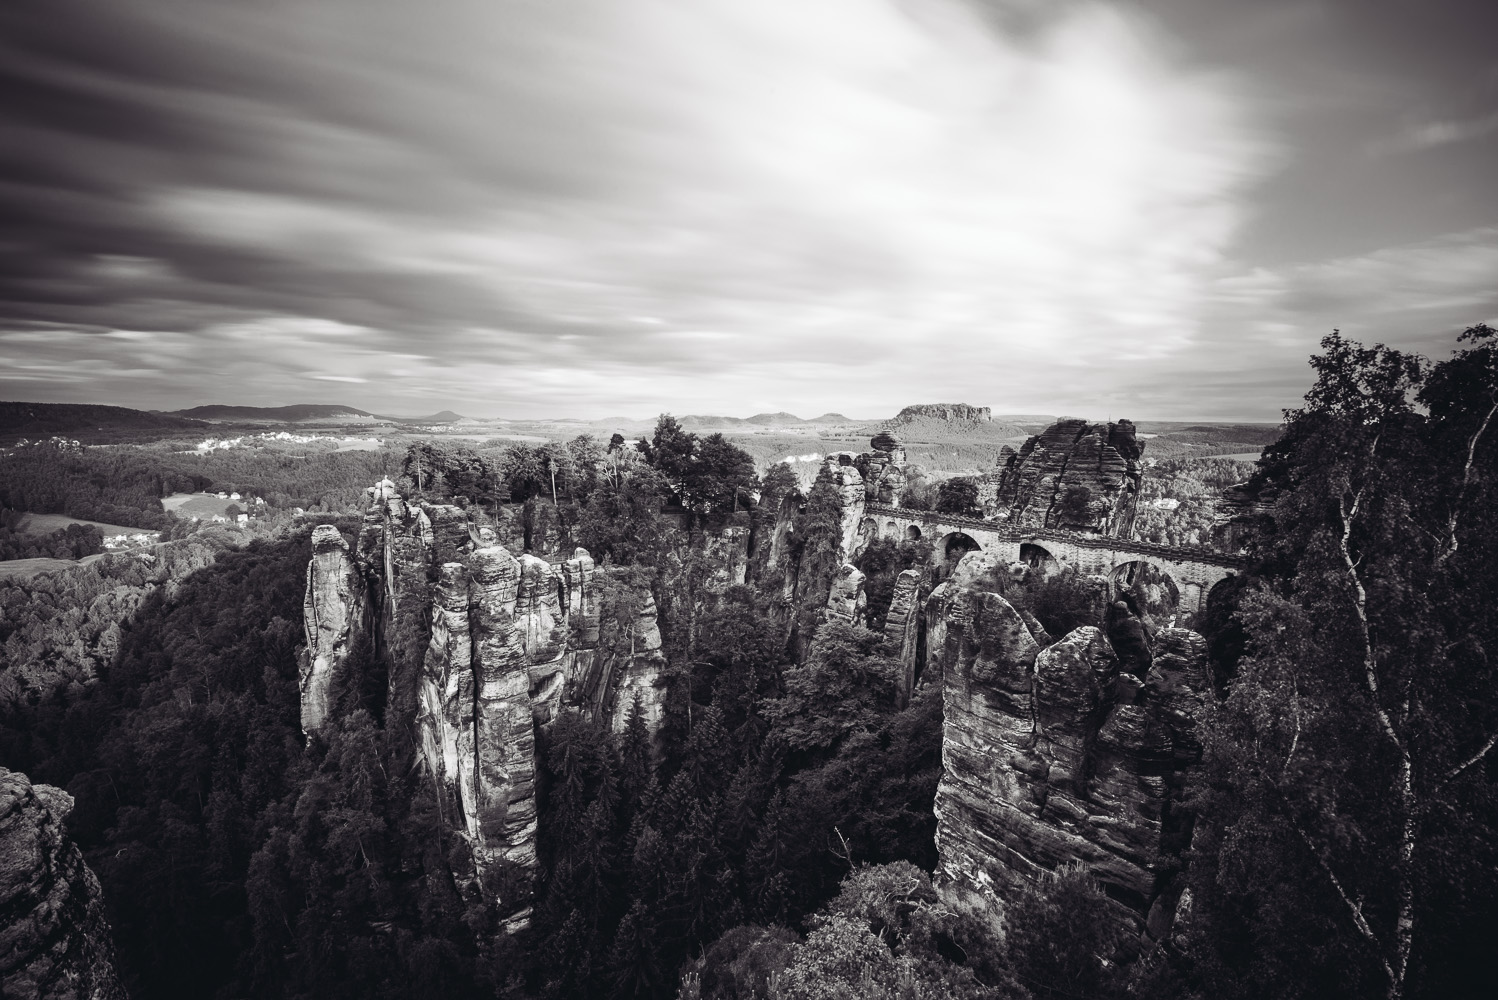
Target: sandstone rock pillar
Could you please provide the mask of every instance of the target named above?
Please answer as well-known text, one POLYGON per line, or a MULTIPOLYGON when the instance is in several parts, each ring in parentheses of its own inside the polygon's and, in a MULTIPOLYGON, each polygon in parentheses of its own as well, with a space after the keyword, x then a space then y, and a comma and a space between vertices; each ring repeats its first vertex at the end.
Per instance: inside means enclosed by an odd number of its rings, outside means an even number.
POLYGON ((365 608, 365 586, 350 555, 348 544, 333 525, 321 525, 314 529, 312 539, 313 556, 308 566, 306 593, 304 601, 304 623, 307 645, 306 655, 300 671, 301 720, 303 732, 309 734, 320 726, 328 712, 331 683, 335 674, 344 663, 363 623, 365 608))

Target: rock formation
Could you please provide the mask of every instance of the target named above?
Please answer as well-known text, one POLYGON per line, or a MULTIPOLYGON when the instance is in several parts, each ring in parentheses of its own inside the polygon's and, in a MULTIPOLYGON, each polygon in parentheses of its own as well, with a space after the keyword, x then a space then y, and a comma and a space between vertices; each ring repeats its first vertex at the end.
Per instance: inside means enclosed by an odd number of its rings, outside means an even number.
POLYGON ((864 589, 865 575, 852 564, 848 563, 842 566, 833 582, 827 605, 827 620, 838 620, 851 624, 862 624, 867 601, 864 589))
POLYGON ((22 1000, 124 1000, 126 995, 113 967, 113 949, 99 884, 75 844, 65 836, 62 823, 74 805, 71 795, 48 785, 32 785, 26 775, 0 767, 0 916, 0 996, 22 1000))
POLYGON ((1006 446, 1001 450, 998 469, 980 478, 980 500, 988 517, 1004 517, 1017 526, 1088 532, 1128 538, 1132 531, 1142 474, 1140 463, 1142 445, 1137 441, 1133 424, 1126 420, 1104 424, 1091 424, 1079 419, 1063 419, 1026 441, 1017 453, 1006 446))
POLYGON ((885 617, 884 634, 887 643, 895 650, 903 669, 901 691, 902 702, 908 701, 918 677, 920 651, 919 646, 921 615, 918 603, 923 575, 920 570, 908 569, 901 572, 896 580, 893 596, 885 617))
POLYGON ((614 731, 623 731, 633 706, 638 701, 646 727, 654 733, 663 721, 665 703, 662 692, 666 660, 662 652, 657 609, 653 596, 645 589, 637 601, 628 603, 630 614, 617 619, 623 634, 616 639, 620 666, 608 673, 616 687, 610 696, 615 707, 611 717, 614 731))
POLYGON ((1027 882, 1072 861, 1084 863, 1104 887, 1120 926, 1161 936, 1168 930, 1178 888, 1170 883, 1168 858, 1184 849, 1180 796, 1184 773, 1200 758, 1194 728, 1206 688, 1205 643, 1196 633, 1167 628, 1143 643, 1153 658, 1142 675, 1131 674, 1105 631, 1083 626, 1053 643, 1005 599, 1000 571, 977 553, 964 558, 950 579, 934 590, 927 604, 928 677, 940 676, 944 703, 944 767, 936 798, 939 870, 956 895, 997 911, 1027 882))
POLYGON ((320 726, 327 713, 330 687, 334 675, 347 659, 351 637, 361 628, 365 601, 365 587, 349 552, 348 544, 334 527, 323 525, 315 529, 312 536, 313 556, 308 566, 304 618, 307 646, 300 673, 302 731, 309 734, 320 726))
POLYGON ((716 531, 705 532, 703 541, 704 555, 711 569, 709 578, 704 584, 710 593, 721 593, 731 586, 745 584, 748 565, 750 533, 749 528, 738 526, 728 526, 716 531))
MULTIPOLYGON (((631 579, 611 579, 582 548, 554 563, 531 552, 512 554, 493 525, 475 523, 468 511, 453 505, 405 502, 387 479, 367 492, 368 506, 353 560, 336 528, 326 524, 315 529, 305 608, 308 645, 302 687, 303 728, 314 730, 328 711, 328 681, 364 627, 372 628, 369 645, 385 662, 389 678, 386 718, 417 733, 417 756, 457 807, 453 825, 467 838, 479 869, 502 862, 533 870, 536 863, 535 731, 565 712, 579 712, 621 727, 637 697, 649 727, 657 727, 662 715, 664 661, 653 599, 647 588, 631 579)), ((526 533, 542 551, 556 548, 556 535, 541 517, 526 533)), ((517 900, 506 926, 523 927, 529 912, 517 900)), ((513 524, 499 526, 514 543, 513 524)), ((728 552, 743 550, 735 535, 728 552)))
POLYGON ((840 562, 846 562, 857 553, 859 542, 859 530, 867 497, 867 492, 863 478, 855 465, 856 457, 850 451, 828 454, 824 460, 823 473, 830 476, 838 495, 840 518, 840 562))
POLYGON ((870 502, 895 505, 899 503, 907 483, 906 451, 896 437, 887 431, 881 431, 870 440, 871 451, 859 455, 853 462, 865 481, 866 499, 870 502))

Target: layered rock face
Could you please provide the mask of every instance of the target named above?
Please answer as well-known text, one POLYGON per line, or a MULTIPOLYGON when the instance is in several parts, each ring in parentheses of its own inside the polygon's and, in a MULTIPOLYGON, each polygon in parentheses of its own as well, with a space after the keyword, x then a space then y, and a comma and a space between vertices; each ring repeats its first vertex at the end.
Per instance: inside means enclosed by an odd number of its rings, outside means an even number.
POLYGON ((1053 642, 1003 597, 994 571, 970 555, 928 601, 928 676, 940 675, 944 702, 944 768, 936 799, 940 872, 955 891, 997 911, 1027 883, 1072 861, 1085 864, 1104 887, 1120 926, 1164 936, 1180 889, 1169 881, 1170 860, 1189 840, 1190 820, 1179 803, 1184 774, 1201 756, 1194 729, 1207 687, 1204 640, 1179 628, 1160 630, 1147 645, 1151 658, 1138 665, 1123 660, 1103 630, 1084 626, 1053 642))
POLYGON ((310 733, 321 725, 327 713, 330 687, 334 675, 347 658, 351 639, 362 626, 365 606, 365 586, 350 553, 348 544, 334 527, 323 525, 314 530, 312 538, 313 556, 308 566, 304 616, 306 655, 301 665, 300 682, 303 732, 310 733))
POLYGON ((1125 538, 1132 532, 1142 474, 1140 460, 1142 449, 1130 420, 1094 425, 1078 419, 1061 420, 1030 439, 1016 452, 1006 446, 1001 452, 998 468, 980 479, 980 500, 988 517, 1004 517, 1017 526, 1090 532, 1125 538))
MULTIPOLYGON (((386 724, 409 725, 417 735, 417 754, 459 808, 453 824, 468 838, 479 868, 503 862, 530 869, 536 864, 535 731, 569 710, 622 725, 637 697, 648 726, 657 727, 662 714, 664 660, 653 598, 644 586, 608 577, 582 548, 557 563, 506 548, 492 526, 473 523, 466 511, 453 505, 407 504, 386 480, 368 492, 369 505, 353 560, 335 527, 315 529, 306 603, 308 646, 302 696, 304 727, 312 731, 327 714, 328 679, 367 621, 373 629, 369 645, 386 660, 390 681, 386 724)), ((508 921, 512 929, 524 926, 528 910, 518 909, 508 921)), ((544 531, 536 536, 543 548, 554 548, 556 539, 544 531)))
POLYGON ((32 785, 26 775, 0 767, 0 942, 0 995, 18 1000, 126 1000, 113 965, 113 949, 99 885, 75 844, 65 836, 62 823, 74 805, 71 795, 48 785, 32 785))

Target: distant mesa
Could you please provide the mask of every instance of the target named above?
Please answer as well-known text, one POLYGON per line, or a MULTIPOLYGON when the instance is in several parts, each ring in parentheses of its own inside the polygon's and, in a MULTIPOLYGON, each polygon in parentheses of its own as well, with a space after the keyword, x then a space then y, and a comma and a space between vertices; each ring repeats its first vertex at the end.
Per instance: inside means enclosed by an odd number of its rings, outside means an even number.
POLYGON ((956 423, 987 423, 993 421, 990 407, 977 407, 962 403, 936 403, 934 404, 916 404, 904 407, 889 423, 894 424, 904 424, 922 420, 938 420, 956 423))

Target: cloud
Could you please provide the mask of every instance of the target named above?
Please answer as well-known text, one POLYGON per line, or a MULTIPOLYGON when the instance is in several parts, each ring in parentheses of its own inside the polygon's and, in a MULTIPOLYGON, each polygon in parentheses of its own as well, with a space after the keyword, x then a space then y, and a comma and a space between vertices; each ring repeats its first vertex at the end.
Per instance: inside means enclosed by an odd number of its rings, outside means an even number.
POLYGON ((1279 409, 1296 406, 1313 379, 1306 359, 1318 351, 1320 338, 1336 329, 1363 343, 1381 342, 1438 360, 1449 355, 1461 330, 1478 322, 1498 322, 1498 227, 1482 227, 1429 240, 1326 260, 1271 268, 1261 267, 1219 278, 1203 311, 1203 334, 1192 348, 1147 374, 1126 376, 1098 396, 1131 410, 1164 416, 1265 419, 1279 409))
POLYGON ((0 254, 0 327, 88 331, 54 348, 56 365, 99 360, 160 376, 114 380, 106 364, 89 389, 98 398, 159 404, 158 390, 206 401, 294 402, 305 372, 387 394, 412 401, 462 401, 475 412, 570 414, 739 409, 773 398, 778 408, 880 412, 906 399, 962 398, 1014 409, 1075 407, 1119 378, 1158 370, 1199 345, 1249 192, 1283 154, 1255 117, 1241 81, 1187 64, 1151 23, 1102 2, 1026 7, 1022 24, 981 18, 962 3, 881 0, 519 3, 455 3, 435 14, 397 1, 263 6, 143 0, 52 5, 41 15, 10 10, 0 73, 16 98, 0 134, 14 158, 0 187, 0 206, 18 220, 0 254))
POLYGON ((1396 135, 1370 144, 1370 152, 1375 155, 1418 151, 1481 138, 1498 132, 1498 112, 1484 116, 1465 120, 1448 120, 1428 122, 1408 127, 1396 135))

